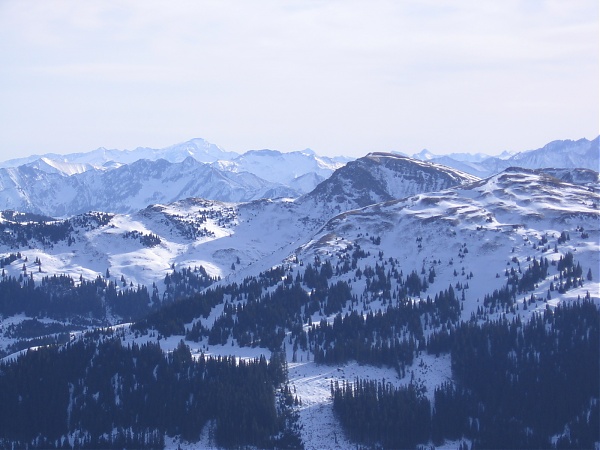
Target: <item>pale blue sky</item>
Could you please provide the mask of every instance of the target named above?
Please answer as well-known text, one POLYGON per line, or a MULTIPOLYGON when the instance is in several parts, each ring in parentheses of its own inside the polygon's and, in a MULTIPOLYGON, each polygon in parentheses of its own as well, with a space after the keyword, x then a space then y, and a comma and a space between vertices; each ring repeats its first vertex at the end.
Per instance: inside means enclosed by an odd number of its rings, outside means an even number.
POLYGON ((289 151, 310 147, 321 154, 361 156, 371 151, 399 151, 412 154, 426 148, 435 153, 516 151, 540 147, 553 139, 595 138, 599 132, 599 37, 597 0, 492 0, 254 1, 66 1, 0 0, 0 160, 47 152, 68 153, 104 147, 126 149, 144 146, 159 148, 200 136, 230 151, 268 148, 289 151))

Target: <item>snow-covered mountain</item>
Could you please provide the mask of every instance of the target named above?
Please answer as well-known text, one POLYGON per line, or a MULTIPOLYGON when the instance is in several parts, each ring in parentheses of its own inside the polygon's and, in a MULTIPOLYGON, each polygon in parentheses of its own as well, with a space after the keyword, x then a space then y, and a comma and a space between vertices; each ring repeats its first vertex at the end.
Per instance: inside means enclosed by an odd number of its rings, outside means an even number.
POLYGON ((139 147, 133 150, 122 150, 101 148, 88 152, 73 153, 65 155, 53 154, 35 155, 28 157, 9 160, 0 164, 0 168, 16 167, 34 162, 40 159, 53 161, 59 163, 81 164, 87 167, 94 167, 98 168, 108 163, 130 164, 142 159, 153 161, 163 159, 172 163, 182 162, 190 156, 200 162, 211 163, 220 160, 226 160, 238 157, 238 153, 225 151, 216 145, 200 138, 195 138, 188 141, 160 149, 156 149, 144 147, 139 147))
POLYGON ((310 192, 320 182, 327 178, 337 169, 347 163, 351 159, 342 157, 331 158, 318 156, 310 148, 302 151, 284 153, 274 150, 251 150, 232 160, 215 162, 220 169, 235 172, 249 172, 269 181, 289 186, 298 186, 302 192, 310 192))
POLYGON ((576 141, 568 140, 559 140, 551 142, 541 148, 510 154, 506 152, 496 157, 491 157, 481 154, 472 155, 461 153, 451 154, 442 156, 433 154, 425 150, 413 156, 414 158, 446 165, 482 178, 498 173, 510 167, 519 167, 531 169, 553 168, 588 169, 598 172, 600 165, 599 159, 600 157, 599 136, 591 141, 584 138, 576 141))
MULTIPOLYGON (((521 243, 526 235, 537 234, 541 240, 543 233, 553 233, 557 238, 561 231, 577 224, 583 229, 596 229, 600 213, 599 194, 584 187, 561 181, 540 171, 513 168, 487 179, 434 192, 423 193, 403 199, 386 202, 347 212, 333 218, 324 226, 321 235, 351 236, 360 227, 382 236, 393 235, 397 238, 408 229, 421 234, 428 228, 431 232, 421 245, 427 244, 430 252, 436 250, 433 241, 437 237, 445 241, 459 241, 465 238, 474 245, 492 246, 492 242, 498 242, 507 247, 507 257, 515 243, 521 243), (455 235, 459 232, 464 235, 460 238, 455 235), (480 238, 475 238, 477 232, 481 234, 480 238)), ((484 258, 488 253, 484 251, 477 251, 469 258, 484 258)), ((328 246, 325 240, 319 240, 320 245, 328 246)))
POLYGON ((338 170, 329 178, 319 185, 311 192, 298 201, 305 202, 312 202, 325 205, 339 212, 389 200, 401 198, 424 192, 434 191, 477 180, 474 176, 434 163, 421 161, 389 153, 372 153, 362 158, 351 162, 338 170))
MULTIPOLYGON (((469 163, 479 163, 489 158, 490 155, 482 153, 450 153, 444 156, 453 159, 453 161, 469 163)), ((411 158, 427 161, 437 160, 443 156, 437 155, 433 153, 426 149, 423 149, 421 152, 413 154, 411 158)), ((504 153, 497 157, 501 159, 507 159, 513 155, 507 152, 502 152, 504 153)))
MULTIPOLYGON (((509 160, 515 153, 504 152, 500 155, 495 157, 482 153, 453 153, 442 155, 438 155, 431 152, 424 148, 421 152, 413 154, 412 158, 420 160, 439 164, 447 166, 475 176, 481 178, 485 178, 499 172, 505 168, 510 167, 510 165, 500 168, 502 165, 501 161, 509 160), (495 164, 499 165, 498 170, 492 170, 484 161, 496 161, 495 164)), ((408 155, 400 154, 404 156, 408 155)))
MULTIPOLYGON (((591 268, 594 281, 599 267, 600 257, 598 245, 600 210, 600 195, 586 187, 561 181, 540 171, 513 168, 487 179, 460 185, 434 192, 426 192, 345 212, 330 219, 296 254, 297 258, 310 262, 317 256, 329 255, 333 265, 344 260, 342 249, 358 245, 366 252, 370 252, 376 261, 379 250, 384 253, 384 259, 390 258, 400 260, 404 272, 429 268, 433 263, 439 280, 435 285, 440 289, 465 279, 457 275, 455 269, 463 273, 475 273, 476 277, 469 277, 469 302, 464 304, 463 318, 467 318, 478 305, 477 299, 506 283, 505 279, 495 277, 504 272, 508 262, 531 260, 543 256, 555 260, 561 256, 554 248, 561 236, 568 236, 569 242, 563 241, 584 265, 591 268)), ((537 295, 544 296, 548 288, 549 281, 536 287, 537 295)), ((585 289, 597 289, 598 281, 585 289)))
POLYGON ((68 176, 81 173, 98 168, 107 170, 111 168, 111 166, 103 166, 97 167, 88 163, 78 163, 64 162, 57 160, 50 159, 46 157, 43 157, 23 165, 25 166, 46 173, 53 173, 61 175, 68 176))
POLYGON ((282 185, 268 182, 246 172, 240 173, 224 172, 189 157, 180 163, 171 163, 165 160, 139 160, 131 164, 125 164, 112 170, 93 169, 67 176, 57 173, 50 173, 30 165, 0 169, 0 208, 64 217, 92 210, 116 212, 129 212, 141 209, 152 203, 168 203, 189 197, 197 197, 232 202, 242 202, 260 198, 293 197, 299 193, 282 185))
POLYGON ((111 150, 100 148, 90 152, 61 155, 55 154, 35 155, 30 157, 15 159, 0 163, 0 168, 10 168, 25 165, 47 173, 56 173, 68 176, 93 169, 109 170, 144 159, 151 161, 165 160, 171 163, 179 163, 190 157, 201 163, 211 164, 219 170, 237 173, 248 172, 270 182, 287 186, 302 193, 310 192, 320 182, 327 178, 332 172, 353 158, 343 157, 321 157, 308 148, 302 151, 283 153, 276 150, 251 150, 241 155, 237 153, 225 151, 216 145, 199 138, 188 141, 161 149, 156 149, 139 147, 133 150, 111 150))
MULTIPOLYGON (((109 197, 116 188, 116 198, 125 198, 132 193, 130 185, 140 185, 139 177, 144 175, 145 171, 160 171, 165 162, 175 165, 182 164, 190 158, 198 163, 212 165, 212 169, 202 168, 196 163, 197 180, 191 183, 188 190, 180 190, 180 196, 146 196, 147 204, 157 201, 172 202, 190 195, 224 201, 247 201, 255 198, 288 196, 296 197, 310 191, 350 159, 343 157, 330 158, 317 156, 310 148, 300 152, 283 153, 273 150, 249 151, 242 155, 226 151, 202 139, 192 140, 162 149, 138 148, 134 150, 109 150, 102 148, 90 152, 65 155, 49 154, 11 160, 0 164, 0 177, 5 181, 0 187, 0 207, 65 215, 74 214, 90 209, 109 209, 113 211, 131 211, 147 205, 135 201, 130 205, 111 206, 96 199, 109 197), (131 180, 125 181, 123 174, 131 174, 131 180), (53 175, 75 178, 60 180, 53 175), (59 202, 62 206, 44 206, 59 202), (44 199, 43 192, 49 193, 49 199, 44 199), (121 185, 111 184, 115 178, 121 185), (139 174, 140 164, 146 167, 139 174), (147 165, 154 165, 156 169, 148 169, 147 165), (224 188, 224 184, 230 184, 230 188, 224 188), (60 191, 60 200, 55 194, 60 191), (114 169, 118 173, 109 175, 114 169), (143 160, 151 163, 138 163, 143 160)), ((144 186, 144 190, 163 191, 161 186, 144 186)), ((183 172, 190 174, 187 167, 183 172)))
POLYGON ((585 168, 598 171, 599 167, 600 149, 600 136, 591 141, 584 139, 580 139, 576 141, 568 140, 558 140, 549 143, 542 148, 519 153, 506 160, 512 166, 531 168, 585 168))

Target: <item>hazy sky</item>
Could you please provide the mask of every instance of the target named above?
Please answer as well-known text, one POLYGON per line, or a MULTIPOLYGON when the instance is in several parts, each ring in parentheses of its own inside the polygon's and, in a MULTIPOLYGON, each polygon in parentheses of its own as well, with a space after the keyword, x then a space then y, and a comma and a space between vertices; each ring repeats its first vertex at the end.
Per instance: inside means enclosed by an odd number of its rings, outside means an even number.
POLYGON ((48 152, 66 153, 91 150, 100 147, 130 149, 140 146, 159 148, 200 136, 230 151, 268 148, 289 151, 310 147, 320 154, 361 156, 370 151, 399 151, 411 154, 426 148, 437 154, 460 151, 494 153, 537 148, 554 139, 595 138, 599 132, 599 37, 598 0, 493 0, 287 1, 283 0, 229 1, 58 1, 0 0, 0 160, 48 152))

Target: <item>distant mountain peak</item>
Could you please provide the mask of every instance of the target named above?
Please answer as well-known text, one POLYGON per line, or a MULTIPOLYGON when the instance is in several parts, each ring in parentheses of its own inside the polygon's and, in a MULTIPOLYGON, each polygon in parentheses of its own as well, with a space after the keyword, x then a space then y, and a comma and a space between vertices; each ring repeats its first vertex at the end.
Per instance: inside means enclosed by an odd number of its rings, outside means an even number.
POLYGON ((516 155, 518 153, 516 152, 510 152, 506 150, 496 157, 503 160, 508 159, 516 155))
POLYGON ((435 158, 437 156, 432 153, 426 149, 423 149, 422 151, 412 156, 416 159, 424 160, 427 161, 435 158))

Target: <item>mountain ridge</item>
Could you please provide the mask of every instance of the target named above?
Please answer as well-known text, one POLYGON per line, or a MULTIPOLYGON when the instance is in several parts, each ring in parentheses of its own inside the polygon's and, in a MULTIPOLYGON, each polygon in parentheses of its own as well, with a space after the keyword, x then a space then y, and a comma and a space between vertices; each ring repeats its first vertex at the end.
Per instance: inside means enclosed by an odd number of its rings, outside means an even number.
POLYGON ((499 156, 482 158, 480 153, 478 158, 473 158, 468 154, 435 155, 425 150, 412 156, 416 158, 436 162, 465 171, 476 176, 483 178, 490 176, 512 166, 534 169, 559 168, 567 169, 589 169, 598 172, 600 167, 600 143, 600 136, 590 140, 584 138, 576 140, 556 140, 549 143, 540 148, 518 152, 510 154, 506 152, 499 156))
POLYGON ((0 163, 0 168, 15 167, 44 158, 66 163, 86 163, 98 167, 110 162, 125 164, 132 163, 140 159, 147 159, 152 160, 165 159, 172 163, 181 162, 190 155, 201 162, 211 163, 223 159, 230 159, 239 156, 237 153, 225 151, 218 146, 200 138, 193 139, 159 149, 144 147, 138 147, 132 150, 107 149, 103 147, 87 152, 79 152, 62 155, 53 153, 40 155, 34 155, 27 157, 8 160, 0 163))
POLYGON ((310 201, 329 205, 339 211, 357 208, 394 199, 405 197, 420 192, 433 191, 459 184, 478 180, 478 178, 451 168, 430 162, 425 162, 390 153, 378 152, 373 152, 364 157, 348 163, 343 167, 339 169, 329 178, 321 183, 311 192, 300 198, 300 202, 310 201))

